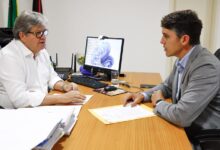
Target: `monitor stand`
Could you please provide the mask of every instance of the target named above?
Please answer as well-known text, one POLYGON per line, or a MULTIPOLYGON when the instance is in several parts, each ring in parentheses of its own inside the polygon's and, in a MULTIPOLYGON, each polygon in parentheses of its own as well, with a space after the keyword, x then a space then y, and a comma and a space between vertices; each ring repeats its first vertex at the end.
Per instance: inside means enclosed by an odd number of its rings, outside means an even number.
POLYGON ((94 76, 93 74, 93 78, 103 81, 110 81, 110 76, 108 74, 100 72, 97 72, 94 76))
POLYGON ((83 68, 83 66, 81 66, 80 69, 81 74, 90 78, 101 81, 110 81, 111 77, 111 76, 106 73, 100 72, 94 72, 93 70, 91 71, 88 70, 83 68))

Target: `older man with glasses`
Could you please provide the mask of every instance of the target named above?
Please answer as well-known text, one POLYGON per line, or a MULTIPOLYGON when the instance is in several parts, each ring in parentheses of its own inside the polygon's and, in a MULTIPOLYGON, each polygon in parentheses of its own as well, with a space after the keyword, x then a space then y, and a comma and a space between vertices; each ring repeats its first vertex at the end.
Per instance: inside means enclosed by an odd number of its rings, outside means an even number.
POLYGON ((83 102, 85 96, 79 93, 77 85, 73 83, 68 83, 63 81, 57 74, 52 67, 50 62, 49 55, 45 49, 46 39, 47 34, 48 36, 48 31, 46 27, 47 20, 41 13, 27 11, 23 11, 17 18, 13 29, 14 39, 6 46, 0 51, 0 65, 1 63, 0 72, 0 106, 11 109, 13 108, 30 107, 35 107, 40 105, 69 104, 83 102), (48 87, 52 89, 58 90, 66 93, 65 94, 57 95, 48 95, 48 87))

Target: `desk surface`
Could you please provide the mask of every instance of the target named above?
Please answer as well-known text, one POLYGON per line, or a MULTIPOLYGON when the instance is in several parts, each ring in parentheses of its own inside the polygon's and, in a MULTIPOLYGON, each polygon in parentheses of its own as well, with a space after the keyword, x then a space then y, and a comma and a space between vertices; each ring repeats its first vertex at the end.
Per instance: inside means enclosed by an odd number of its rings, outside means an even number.
MULTIPOLYGON (((88 110, 88 109, 121 104, 124 94, 112 97, 97 93, 93 92, 91 88, 80 86, 80 91, 85 94, 92 94, 93 96, 89 102, 82 107, 78 120, 70 136, 66 136, 59 140, 55 146, 54 146, 53 150, 119 150, 178 150, 192 150, 191 145, 183 129, 175 126, 157 116, 155 117, 141 119, 125 122, 108 125, 104 124, 92 115, 88 110)), ((131 85, 138 86, 142 83, 154 84, 158 84, 161 82, 161 78, 159 74, 155 73, 126 73, 126 77, 120 79, 123 80, 128 81, 131 85)), ((127 90, 136 92, 139 89, 133 88, 127 89, 127 90)), ((151 107, 153 106, 150 103, 145 104, 151 107)))

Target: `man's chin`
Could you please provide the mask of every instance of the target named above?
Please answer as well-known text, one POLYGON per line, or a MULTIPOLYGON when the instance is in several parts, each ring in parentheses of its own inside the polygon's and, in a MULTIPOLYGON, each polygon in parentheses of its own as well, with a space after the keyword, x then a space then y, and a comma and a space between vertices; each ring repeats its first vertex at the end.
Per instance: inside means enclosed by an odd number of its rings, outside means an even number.
POLYGON ((44 49, 46 45, 45 43, 40 43, 39 46, 40 48, 44 49))
POLYGON ((45 49, 45 44, 44 46, 42 46, 38 49, 42 50, 45 49))
POLYGON ((165 55, 168 57, 169 57, 169 53, 168 55, 167 51, 165 51, 165 55))

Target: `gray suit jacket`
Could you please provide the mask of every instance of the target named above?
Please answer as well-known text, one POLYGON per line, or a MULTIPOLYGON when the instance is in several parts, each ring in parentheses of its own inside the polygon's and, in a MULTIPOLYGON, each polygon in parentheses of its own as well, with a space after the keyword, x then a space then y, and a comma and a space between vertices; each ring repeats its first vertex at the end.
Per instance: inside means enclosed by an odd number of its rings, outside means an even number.
POLYGON ((164 101, 154 108, 154 112, 163 118, 167 120, 172 123, 182 127, 195 127, 200 130, 203 129, 220 129, 220 61, 212 54, 204 48, 203 49, 200 45, 196 45, 193 51, 190 56, 185 69, 182 76, 180 88, 181 88, 180 99, 176 100, 176 68, 175 64, 173 70, 165 82, 146 92, 147 97, 149 97, 147 100, 149 100, 150 96, 154 90, 161 90, 165 98, 172 98, 172 104, 164 101))

